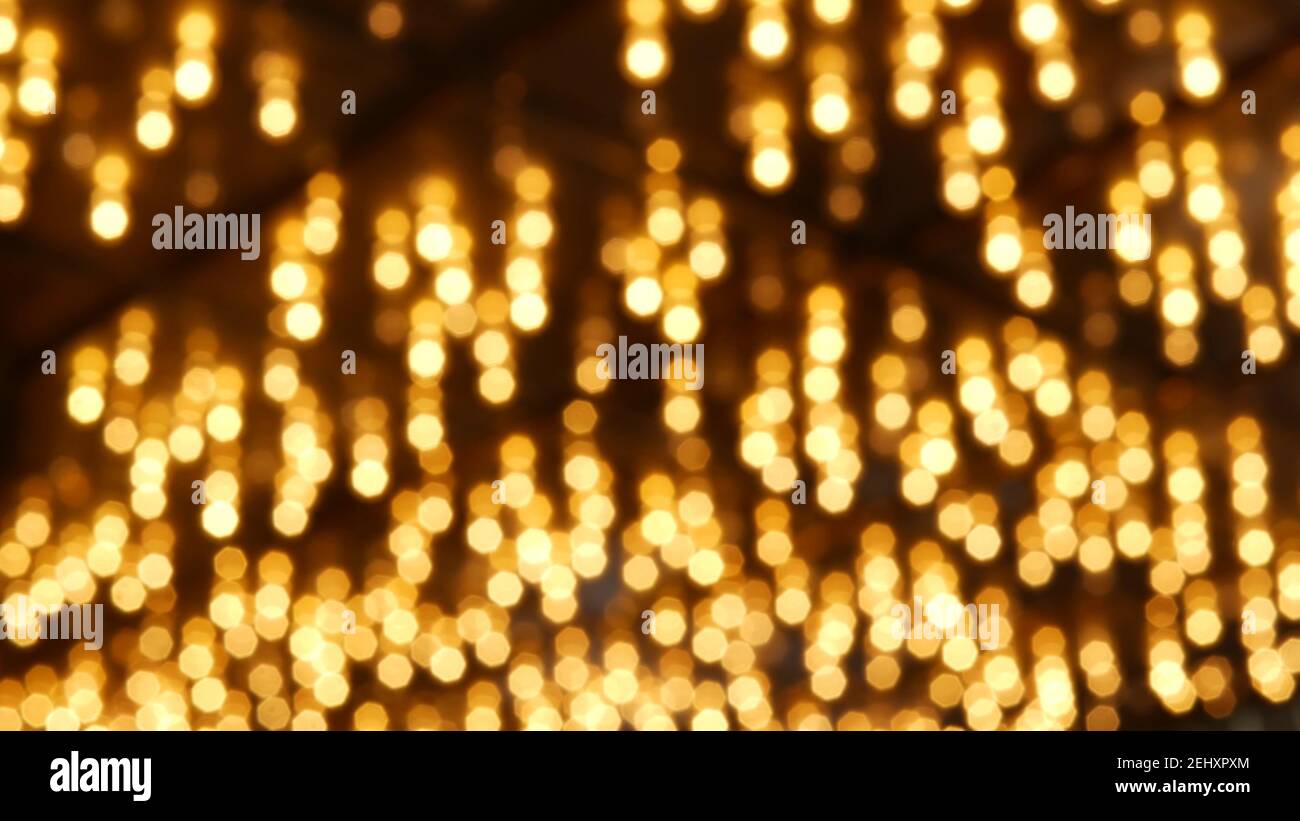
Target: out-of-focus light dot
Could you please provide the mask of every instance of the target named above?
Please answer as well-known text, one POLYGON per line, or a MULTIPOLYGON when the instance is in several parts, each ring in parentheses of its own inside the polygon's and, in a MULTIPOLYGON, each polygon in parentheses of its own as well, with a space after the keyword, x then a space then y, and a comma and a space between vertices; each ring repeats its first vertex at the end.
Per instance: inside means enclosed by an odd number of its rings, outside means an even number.
POLYGON ((443 434, 442 424, 437 417, 429 414, 421 414, 411 419, 407 426, 407 438, 410 443, 421 450, 428 450, 438 446, 442 440, 443 434))
POLYGON ((926 31, 921 31, 908 38, 905 47, 905 53, 908 61, 917 67, 928 71, 938 65, 943 56, 943 43, 934 32, 926 31))
POLYGON ((721 6, 722 0, 681 0, 681 4, 684 10, 691 14, 702 16, 710 14, 718 10, 721 6))
POLYGON ((510 351, 509 341, 505 334, 497 330, 488 330, 478 336, 473 347, 475 358, 485 365, 492 366, 501 365, 506 362, 510 351))
POLYGON ((21 189, 9 184, 0 184, 0 222, 12 222, 22 215, 25 205, 25 198, 21 189))
POLYGON ((690 255, 690 266, 703 279, 713 279, 720 275, 726 265, 726 252, 719 243, 711 241, 702 241, 692 247, 690 255))
POLYGON ((1023 249, 1019 237, 1012 233, 997 233, 990 237, 985 248, 985 257, 991 267, 1000 272, 1008 272, 1015 269, 1021 260, 1023 249))
POLYGON ((7 54, 12 51, 17 39, 18 32, 17 27, 13 19, 9 17, 2 17, 0 20, 0 54, 7 54))
POLYGON ((445 259, 451 251, 453 243, 453 237, 449 227, 441 223, 431 223, 422 227, 416 235, 416 249, 420 256, 428 261, 435 262, 445 259))
POLYGON ((297 339, 303 340, 315 338, 320 331, 323 323, 323 318, 321 312, 315 305, 308 303, 297 303, 290 308, 285 317, 286 326, 290 334, 297 339))
POLYGON ((1199 314, 1200 305, 1196 296, 1192 291, 1185 289, 1177 289, 1166 295, 1161 302, 1162 312, 1167 320, 1173 325, 1180 327, 1185 327, 1192 324, 1199 314))
POLYGON ((955 464, 957 455, 952 443, 948 439, 936 438, 928 441, 922 447, 920 456, 922 465, 932 473, 942 475, 950 472, 955 464))
POLYGON ((1210 239, 1208 250, 1211 260, 1217 265, 1227 267, 1238 265, 1243 259, 1245 248, 1240 234, 1230 230, 1222 230, 1214 234, 1210 239))
POLYGON ((532 209, 521 215, 517 221, 516 229, 518 237, 522 243, 531 248, 539 248, 547 244, 554 228, 550 218, 544 211, 532 209))
POLYGON ((210 435, 218 441, 226 442, 233 441, 238 435, 242 427, 242 418, 238 410, 230 405, 219 405, 209 411, 206 420, 206 426, 210 435))
POLYGON ((46 543, 50 533, 50 523, 48 518, 41 513, 34 511, 28 511, 20 516, 15 526, 15 534, 21 543, 30 548, 36 548, 46 543))
POLYGON ((774 191, 782 189, 789 183, 793 166, 789 154, 780 148, 772 147, 767 147, 761 149, 754 154, 750 163, 751 174, 756 182, 765 189, 774 191))
POLYGON ((273 138, 282 138, 288 135, 294 130, 297 120, 297 111, 292 101, 278 97, 266 101, 259 109, 258 119, 260 128, 269 136, 273 138))
POLYGON ((648 38, 639 38, 628 45, 624 57, 624 64, 628 71, 635 77, 641 80, 656 80, 662 76, 666 68, 668 59, 665 45, 657 40, 648 38))
POLYGON ((185 196, 189 202, 201 208, 206 208, 215 202, 220 192, 220 185, 216 179, 211 173, 204 171, 197 171, 187 177, 185 185, 185 196))
POLYGON ((1151 254, 1151 235, 1141 224, 1132 220, 1127 220, 1121 224, 1117 233, 1115 248, 1118 255, 1126 261, 1133 262, 1148 259, 1151 254))
POLYGON ((319 255, 324 255, 330 253, 338 242, 338 231, 336 223, 330 218, 323 216, 317 216, 309 219, 303 230, 303 236, 304 244, 310 252, 319 255))
POLYGON ((1221 86, 1222 76, 1218 63, 1211 57, 1203 55, 1190 60, 1182 67, 1181 78, 1183 86, 1194 96, 1200 98, 1205 98, 1213 96, 1221 86))
POLYGON ((910 120, 917 120, 923 118, 930 112, 933 102, 933 95, 929 87, 923 82, 919 80, 908 80, 899 85, 894 92, 893 98, 895 107, 904 118, 910 120))
POLYGON ((206 97, 212 88, 214 77, 211 69, 206 62, 196 59, 188 59, 180 64, 175 70, 175 88, 178 95, 185 100, 193 102, 201 100, 206 97))
POLYGON ((685 229, 685 225, 681 212, 674 208, 664 207, 655 209, 647 219, 647 230, 651 237, 658 243, 662 245, 672 245, 679 241, 685 229))
POLYGON ((968 136, 972 148, 978 153, 985 155, 993 154, 1001 149, 1005 140, 1005 129, 1001 121, 997 116, 990 114, 977 116, 969 125, 968 136))
POLYGON ((117 191, 125 186, 130 176, 130 167, 125 158, 116 154, 104 154, 95 164, 92 172, 92 176, 96 186, 111 191, 117 191))
POLYGON ((34 76, 21 81, 18 91, 18 102, 22 109, 27 113, 34 116, 47 116, 52 112, 56 102, 56 92, 49 80, 44 77, 34 76))
POLYGON ((122 203, 114 199, 107 199, 94 206, 91 215, 91 224, 93 231, 105 240, 114 240, 120 238, 125 232, 129 223, 129 215, 122 203))
POLYGON ((701 585, 712 585, 720 578, 724 569, 724 564, 721 556, 715 550, 700 550, 691 557, 688 563, 688 574, 692 580, 701 585))
POLYGON ((269 397, 278 402, 288 401, 297 391, 299 383, 296 371, 291 367, 282 364, 273 366, 267 370, 263 378, 263 388, 269 397))
POLYGON ((479 389, 482 396, 489 401, 498 404, 502 403, 510 399, 513 395, 516 383, 513 374, 507 369, 503 367, 490 367, 479 377, 479 389))
POLYGON ((112 451, 119 454, 127 453, 135 446, 138 436, 138 431, 132 421, 125 417, 115 417, 104 427, 104 440, 107 447, 112 451))
POLYGON ((1076 79, 1074 71, 1070 64, 1063 60, 1052 60, 1045 63, 1038 71, 1038 87, 1045 97, 1053 101, 1061 101, 1069 99, 1073 94, 1076 84, 1076 79))
POLYGON ((277 505, 272 512, 272 523, 278 532, 291 536, 302 533, 308 522, 308 513, 298 502, 284 501, 277 505))
POLYGON ((1059 18, 1055 9, 1052 5, 1046 2, 1033 2, 1022 9, 1018 18, 1018 25, 1021 32, 1030 43, 1039 44, 1047 42, 1055 35, 1059 24, 1059 18))
POLYGON ((185 45, 195 47, 207 46, 211 43, 216 33, 216 27, 215 22, 210 13, 204 9, 193 9, 185 13, 178 22, 176 31, 178 40, 185 45))
POLYGON ((1072 396, 1069 386, 1063 379, 1051 379, 1042 383, 1035 391, 1035 403, 1044 413, 1050 416, 1059 416, 1068 409, 1072 401, 1072 396))
POLYGON ((387 251, 378 256, 373 265, 374 280, 385 289, 400 289, 408 281, 410 273, 410 265, 404 254, 393 251, 387 251))
POLYGON ((1172 189, 1175 182, 1173 170, 1168 163, 1161 161, 1150 161, 1142 165, 1138 175, 1139 183, 1144 193, 1153 198, 1162 198, 1168 195, 1172 189))
POLYGON ((404 21, 401 6, 397 3, 383 0, 372 5, 367 19, 369 28, 372 34, 380 39, 391 39, 397 36, 402 30, 404 21))
POLYGON ((1151 9, 1138 9, 1129 17, 1128 26, 1128 32, 1131 39, 1136 43, 1143 46, 1149 46, 1154 44, 1158 41, 1163 30, 1163 24, 1161 18, 1157 12, 1151 9))
POLYGON ((286 300, 292 300, 301 297, 305 292, 308 282, 307 272, 302 265, 296 262, 288 261, 281 263, 274 268, 271 275, 271 281, 272 289, 279 298, 286 300))
POLYGON ((1051 277, 1046 272, 1039 270, 1028 270, 1018 277, 1016 284, 1016 295, 1018 300, 1027 307, 1038 309, 1044 307, 1051 301, 1053 293, 1053 283, 1051 277))
POLYGON ((519 295, 510 302, 510 315, 512 323, 522 330, 529 331, 537 330, 545 324, 548 313, 546 302, 541 295, 533 293, 519 295))
POLYGON ((239 521, 239 514, 228 501, 217 500, 208 502, 204 507, 201 519, 204 529, 217 538, 223 538, 232 534, 237 528, 239 521))
POLYGON ((1192 216, 1199 221, 1204 223, 1213 221, 1222 213, 1224 206, 1224 198, 1222 192, 1218 186, 1207 183, 1196 185, 1188 194, 1187 199, 1188 209, 1192 216))
POLYGON ((543 284, 543 271, 537 260, 530 256, 520 256, 511 261, 506 267, 506 280, 508 285, 512 290, 521 292, 534 291, 538 290, 543 284))
POLYGON ((372 498, 381 494, 388 484, 388 472, 382 464, 373 460, 366 460, 355 466, 351 474, 351 481, 354 488, 365 497, 372 498))
POLYGON ((785 25, 779 20, 768 19, 759 21, 749 29, 747 40, 749 47, 754 54, 765 60, 776 60, 786 53, 789 43, 789 32, 785 25))
POLYGON ((853 10, 852 0, 813 0, 813 11, 819 19, 828 24, 836 24, 845 21, 853 10))
POLYGON ((1241 536, 1238 542, 1238 552, 1243 561, 1252 566, 1259 567, 1264 565, 1271 559, 1274 549, 1272 538, 1267 531, 1256 529, 1247 532, 1241 536))
POLYGON ((978 204, 981 194, 981 189, 979 181, 975 174, 964 171, 959 171, 947 177, 944 183, 944 195, 947 202, 958 210, 969 210, 978 204))
POLYGON ((472 291, 473 283, 467 271, 459 267, 449 267, 440 272, 435 281, 435 292, 440 300, 449 305, 463 304, 469 297, 472 291))
POLYGON ((688 342, 697 338, 701 325, 701 320, 697 310, 688 306, 676 306, 666 313, 663 320, 663 328, 668 337, 675 342, 688 342))
POLYGON ((408 364, 412 372, 422 378, 429 378, 435 376, 441 372, 445 359, 445 355, 442 345, 434 340, 424 339, 417 342, 411 347, 408 353, 408 364))
POLYGON ((663 298, 663 291, 657 280, 651 277, 637 277, 630 281, 625 289, 624 300, 629 310, 635 314, 643 317, 653 315, 659 308, 663 298))
POLYGON ((136 125, 136 132, 137 138, 141 145, 150 150, 159 150, 170 144, 174 131, 172 121, 166 112, 157 110, 146 112, 138 118, 136 125))
POLYGON ((850 110, 847 100, 842 96, 835 94, 823 94, 813 102, 811 114, 814 125, 822 132, 828 134, 837 134, 841 132, 847 127, 850 116, 850 110))
POLYGON ((168 439, 168 445, 172 455, 182 462, 192 462, 202 453, 203 439, 201 432, 194 425, 183 425, 174 429, 168 439))

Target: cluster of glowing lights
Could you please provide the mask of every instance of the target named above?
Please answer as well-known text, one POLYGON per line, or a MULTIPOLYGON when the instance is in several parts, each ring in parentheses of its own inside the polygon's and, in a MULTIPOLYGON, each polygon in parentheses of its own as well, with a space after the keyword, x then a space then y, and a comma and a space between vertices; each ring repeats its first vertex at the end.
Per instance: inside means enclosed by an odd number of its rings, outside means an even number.
POLYGON ((1054 105, 1069 101, 1073 97, 1077 84, 1076 72, 1069 44, 1068 23, 1062 18, 1056 0, 1018 0, 1016 10, 1017 33, 1034 52, 1036 90, 1045 101, 1054 105))
POLYGON ((117 154, 105 153, 95 162, 92 175, 94 186, 91 196, 90 225, 95 235, 102 240, 111 242, 121 239, 126 232, 130 222, 126 189, 130 176, 130 168, 125 158, 117 154))
POLYGON ((793 180, 794 170, 793 150, 787 135, 790 117, 785 105, 777 99, 768 98, 757 102, 750 111, 749 131, 751 135, 748 168, 749 176, 759 188, 767 192, 779 192, 788 187, 793 180))
MULTIPOLYGON (((622 299, 625 309, 640 320, 659 316, 662 334, 673 343, 693 343, 703 333, 703 317, 698 295, 703 284, 722 278, 728 267, 728 248, 723 226, 723 212, 717 200, 703 195, 684 201, 682 180, 676 174, 682 156, 680 147, 672 138, 660 137, 646 147, 645 160, 650 169, 645 178, 645 195, 641 222, 615 226, 601 249, 602 262, 609 271, 622 277, 622 299)), ((683 372, 682 379, 673 382, 690 381, 691 375, 683 372)), ((606 338, 598 341, 596 345, 610 341, 606 338)))
POLYGON ((503 151, 505 158, 500 160, 511 178, 516 196, 516 204, 506 243, 506 281, 510 295, 509 313, 511 324, 524 334, 536 333, 546 324, 549 314, 546 286, 546 250, 554 238, 555 225, 549 204, 552 182, 546 170, 538 165, 530 163, 520 149, 508 148, 503 151))
POLYGON ((759 61, 765 63, 775 63, 784 59, 790 51, 792 33, 785 9, 785 0, 749 0, 745 26, 745 43, 750 54, 759 61))
POLYGON ((665 78, 671 69, 671 55, 665 27, 667 20, 666 0, 624 0, 624 10, 627 23, 622 56, 622 68, 631 79, 653 85, 665 78))
POLYGON ((1282 135, 1280 141, 1286 168, 1284 180, 1274 199, 1278 216, 1278 228, 1277 232, 1279 248, 1277 256, 1284 268, 1284 282, 1287 296, 1284 313, 1292 327, 1300 327, 1300 125, 1292 125, 1282 135))
POLYGON ((50 30, 35 28, 24 33, 21 47, 23 58, 18 77, 17 101, 24 113, 39 120, 56 114, 58 74, 55 62, 59 47, 58 40, 50 30))
MULTIPOLYGON (((299 354, 323 336, 328 259, 341 241, 343 181, 328 172, 311 180, 303 209, 277 224, 269 270, 271 344, 253 375, 225 360, 213 330, 196 328, 177 346, 162 345, 155 313, 131 307, 120 316, 115 343, 80 341, 58 371, 73 424, 98 428, 109 464, 64 457, 23 485, 0 534, 5 601, 25 594, 48 606, 103 599, 132 619, 101 656, 73 645, 62 672, 42 663, 0 679, 0 728, 384 728, 759 729, 1118 728, 1125 687, 1145 686, 1169 713, 1228 716, 1251 690, 1275 704, 1293 698, 1300 640, 1284 628, 1300 617, 1300 551, 1276 524, 1264 428, 1249 416, 1228 421, 1222 449, 1188 428, 1168 427, 1101 365, 1090 365, 1025 317, 955 338, 928 314, 916 276, 899 270, 884 281, 883 341, 858 360, 853 292, 838 281, 812 283, 789 298, 801 337, 759 346, 735 410, 735 453, 762 485, 749 510, 710 471, 716 439, 701 435, 712 402, 668 379, 657 410, 668 448, 647 464, 625 465, 600 450, 598 427, 623 424, 601 404, 612 386, 593 377, 593 349, 613 336, 610 306, 579 299, 570 397, 558 417, 558 471, 540 435, 507 430, 495 439, 491 479, 454 470, 443 391, 453 340, 468 340, 483 400, 504 406, 517 390, 517 351, 550 317, 545 259, 557 236, 552 172, 512 145, 497 152, 495 169, 512 190, 498 286, 474 272, 469 251, 491 235, 458 221, 464 193, 444 177, 416 180, 413 208, 389 207, 375 215, 370 271, 378 295, 374 330, 404 364, 410 385, 390 396, 364 390, 334 409, 310 381, 299 354), (1149 586, 1137 624, 1146 669, 1127 669, 1106 613, 1083 612, 1070 634, 1031 607, 1015 587, 1043 591, 1069 563, 1101 586, 1121 566, 1141 569, 1149 586), (874 515, 861 523, 847 562, 825 567, 796 490, 806 463, 810 509, 848 519, 869 456, 894 467, 893 495, 934 526, 914 537, 874 515), (338 471, 359 503, 381 509, 387 521, 360 577, 326 540, 302 552, 325 483, 338 471), (963 601, 999 606, 997 644, 898 635, 893 609, 921 597, 935 622, 963 601), (193 516, 210 546, 211 586, 200 609, 179 607, 175 569, 195 546, 178 544, 176 523, 193 516), (985 455, 1025 483, 1028 508, 1008 524, 993 482, 976 467, 985 455), (1212 559, 1210 487, 1222 477, 1230 492, 1233 554, 1212 559), (270 488, 269 522, 285 543, 264 552, 237 542, 263 488, 270 488), (617 589, 598 629, 580 620, 580 594, 614 565, 617 589), (768 667, 796 639, 804 681, 783 691, 768 667), (254 443, 249 415, 268 400, 280 419, 269 451, 254 443), (969 568, 1014 555, 1014 577, 985 585, 969 568), (457 698, 398 698, 419 678, 457 698), (170 384, 156 348, 180 350, 180 378, 170 384), (1244 667, 1217 647, 1242 621, 1253 627, 1227 639, 1246 650, 1244 667), (414 483, 394 469, 400 447, 420 466, 414 483), (465 542, 454 573, 439 541, 465 542), (185 504, 191 474, 202 481, 202 507, 185 504), (956 371, 939 372, 934 354, 946 344, 956 371), (1210 570, 1225 561, 1236 576, 1225 583, 1210 570), (849 399, 866 378, 866 406, 849 399), (421 587, 436 577, 451 595, 421 587)), ((1221 178, 1216 144, 1195 136, 1176 145, 1154 92, 1139 93, 1129 110, 1140 129, 1134 174, 1107 187, 1110 208, 1139 214, 1180 187, 1211 267, 1202 288, 1191 243, 1123 235, 1114 251, 1120 298, 1135 306, 1154 301, 1172 364, 1194 363, 1207 294, 1241 309, 1247 344, 1264 364, 1280 361, 1285 347, 1274 289, 1251 279, 1237 196, 1221 178)), ((729 269, 723 204, 682 182, 680 144, 662 135, 648 144, 643 192, 599 250, 633 322, 658 318, 663 338, 682 343, 703 339, 706 318, 699 291, 729 269)), ((942 199, 956 213, 983 206, 983 261, 1030 310, 1050 304, 1056 284, 1041 238, 1015 198, 1016 177, 999 159, 1010 142, 993 70, 974 65, 961 76, 962 117, 939 133, 942 199)), ((812 0, 813 22, 829 36, 808 54, 808 127, 836 147, 838 184, 851 186, 874 162, 839 27, 862 11, 852 0, 812 0)), ((0 0, 0 55, 23 49, 19 85, 0 84, 0 222, 24 210, 28 145, 6 130, 13 105, 37 121, 54 109, 54 35, 20 29, 16 2, 0 0)), ((213 17, 193 9, 180 20, 175 68, 143 74, 135 137, 147 151, 162 151, 173 139, 172 94, 187 106, 210 99, 216 82, 213 17)), ((913 123, 929 118, 945 47, 935 13, 965 14, 978 0, 906 0, 894 76, 894 113, 913 123)), ((1072 100, 1076 82, 1060 0, 1019 0, 1014 30, 1035 53, 1037 90, 1051 103, 1072 100)), ((755 186, 778 192, 794 177, 790 107, 763 95, 742 116, 755 186)), ((119 240, 129 227, 127 158, 66 145, 92 170, 90 226, 101 241, 119 240)), ((625 70, 650 84, 670 69, 666 0, 626 0, 625 70)), ((1290 323, 1300 314, 1300 130, 1281 137, 1289 174, 1276 194, 1290 323)), ((1222 83, 1206 17, 1190 11, 1175 22, 1183 91, 1211 99, 1222 83)), ((296 69, 285 55, 261 55, 259 127, 278 140, 297 128, 296 69)), ((749 0, 744 47, 766 69, 795 50, 785 2, 749 0)), ((375 2, 367 25, 382 40, 402 31, 401 5, 375 2)), ((718 0, 678 0, 686 19, 709 19, 722 8, 718 0)), ((754 302, 785 305, 785 291, 755 276, 754 302)), ((1159 16, 1134 12, 1128 31, 1144 43, 1159 16)), ((852 220, 862 207, 831 198, 832 215, 852 220)), ((1089 0, 1102 13, 1119 0, 1089 0)))
POLYGON ((170 102, 174 90, 172 73, 163 68, 155 68, 146 72, 141 79, 142 94, 138 102, 136 126, 136 139, 143 147, 151 151, 159 151, 171 144, 175 131, 170 102))
POLYGON ((1194 100, 1207 100, 1213 98, 1219 91, 1222 84, 1222 70, 1212 46, 1212 23, 1201 11, 1189 11, 1179 16, 1174 25, 1174 32, 1178 45, 1179 78, 1182 90, 1194 100))
POLYGON ((258 87, 259 101, 257 115, 258 126, 264 135, 274 141, 286 140, 297 128, 299 119, 297 96, 298 66, 295 60, 288 56, 274 51, 260 53, 254 60, 252 72, 258 87))
POLYGON ((342 183, 333 173, 323 172, 314 176, 306 185, 308 202, 301 217, 295 215, 280 222, 274 233, 275 250, 271 253, 270 288, 279 301, 272 309, 268 318, 269 327, 279 337, 286 337, 301 343, 316 339, 322 331, 325 321, 323 295, 326 277, 324 261, 334 250, 339 238, 339 225, 342 215, 339 201, 342 195, 342 183))
POLYGON ((937 17, 933 13, 933 3, 915 2, 911 0, 900 0, 900 6, 906 15, 896 37, 895 46, 892 50, 894 68, 891 79, 891 102, 893 110, 904 124, 919 124, 931 116, 935 108, 935 95, 933 76, 947 58, 942 28, 937 17))
POLYGON ((183 105, 194 107, 204 104, 213 96, 217 82, 217 71, 214 47, 217 32, 215 20, 209 12, 200 8, 186 10, 177 24, 176 33, 178 45, 175 54, 173 71, 175 92, 183 105))

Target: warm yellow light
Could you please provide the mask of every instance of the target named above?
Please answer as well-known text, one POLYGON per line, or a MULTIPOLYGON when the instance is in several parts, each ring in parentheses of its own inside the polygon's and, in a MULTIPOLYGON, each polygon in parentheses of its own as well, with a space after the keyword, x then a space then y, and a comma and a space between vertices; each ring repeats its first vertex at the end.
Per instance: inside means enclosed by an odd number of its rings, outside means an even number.
POLYGON ((265 101, 260 108, 258 118, 260 128, 269 136, 275 139, 285 138, 294 130, 297 120, 297 112, 292 101, 282 97, 274 97, 265 101))
POLYGON ((647 81, 658 80, 663 76, 668 62, 667 50, 664 42, 646 37, 642 37, 628 44, 624 56, 624 65, 634 78, 647 81))
POLYGON ((992 114, 985 114, 974 118, 970 123, 968 129, 968 138, 973 149, 978 153, 985 155, 992 155, 1001 149, 1005 140, 1005 129, 999 117, 992 114))
POLYGON ((6 223, 15 221, 22 215, 25 208, 26 202, 23 190, 13 184, 0 184, 0 222, 6 223))
POLYGON ((141 145, 150 150, 160 150, 170 144, 174 131, 172 121, 166 112, 158 110, 144 112, 136 121, 136 136, 141 145))
POLYGON ((1030 43, 1041 44, 1051 40, 1056 33, 1059 25, 1059 18, 1055 9, 1050 3, 1038 1, 1026 5, 1021 11, 1018 18, 1019 30, 1030 43))
POLYGON ((1221 84, 1222 76, 1220 68, 1217 62, 1212 56, 1202 55, 1193 58, 1185 63, 1182 68, 1181 75, 1182 84, 1187 91, 1197 98, 1207 98, 1213 96, 1218 90, 1221 84))
POLYGON ((93 207, 91 214, 91 225, 94 232, 102 238, 108 240, 114 240, 120 238, 125 232, 129 223, 129 215, 123 203, 115 199, 105 199, 93 207))
POLYGON ((821 95, 814 100, 811 107, 811 116, 814 126, 824 134, 832 135, 842 133, 849 123, 851 111, 847 100, 841 95, 828 93, 821 95))
POLYGON ((186 101, 195 102, 202 100, 212 91, 214 76, 210 65, 206 62, 193 57, 182 62, 176 67, 174 83, 177 94, 186 101))
POLYGON ((315 338, 319 333, 323 322, 323 318, 319 309, 314 304, 301 302, 293 305, 285 316, 286 326, 290 334, 296 338, 302 340, 315 338))
POLYGON ((77 388, 70 393, 67 400, 67 407, 69 414, 74 420, 83 425, 92 423, 100 417, 104 407, 104 397, 100 391, 91 386, 84 385, 77 388))
POLYGON ((1038 71, 1037 78, 1039 91, 1048 99, 1055 102, 1067 100, 1073 95, 1076 85, 1076 79, 1074 71, 1071 65, 1063 60, 1056 59, 1044 63, 1038 71))
POLYGON ((833 25, 841 23, 847 19, 853 10, 853 0, 813 0, 813 11, 817 18, 825 23, 833 25))
POLYGON ((0 17, 0 54, 7 54, 11 52, 16 44, 18 32, 15 22, 11 17, 0 17))
POLYGON ((53 85, 50 80, 43 76, 29 76, 22 81, 18 89, 18 102, 23 111, 32 116, 48 116, 53 113, 56 103, 56 93, 53 85))
POLYGON ((789 44, 789 32, 785 24, 780 19, 764 19, 757 22, 749 28, 747 39, 748 46, 752 53, 764 60, 769 61, 777 60, 785 54, 789 44))
POLYGON ((908 38, 905 47, 907 60, 918 68, 928 71, 938 66, 943 57, 944 51, 943 43, 936 32, 930 31, 921 31, 908 38))
POLYGON ((206 10, 198 9, 193 9, 186 12, 177 23, 177 38, 183 46, 200 47, 210 45, 216 33, 215 22, 212 17, 206 10))
POLYGON ((906 120, 920 120, 929 114, 933 101, 933 95, 929 86, 918 78, 901 82, 894 90, 893 101, 896 109, 906 120))
POLYGON ((751 156, 750 171, 753 178, 760 186, 771 191, 776 191, 784 188, 790 182, 793 166, 790 155, 783 149, 776 147, 767 147, 759 150, 751 156))

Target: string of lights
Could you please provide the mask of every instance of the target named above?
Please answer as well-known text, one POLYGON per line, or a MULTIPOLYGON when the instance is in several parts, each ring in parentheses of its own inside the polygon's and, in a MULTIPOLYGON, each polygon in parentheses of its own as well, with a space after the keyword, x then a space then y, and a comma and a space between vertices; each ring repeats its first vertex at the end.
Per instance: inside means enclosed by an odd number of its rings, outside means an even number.
POLYGON ((1115 0, 634 0, 540 4, 461 0, 444 13, 417 3, 96 2, 88 16, 67 5, 0 0, 0 247, 14 300, 0 519, 0 596, 11 628, 35 623, 30 610, 103 604, 102 648, 20 632, 0 641, 0 729, 1111 729, 1251 721, 1293 701, 1300 661, 1300 543, 1290 342, 1300 327, 1300 118, 1286 93, 1300 74, 1300 14, 1273 4, 1115 0), (104 48, 125 80, 97 75, 81 52, 104 48), (652 379, 627 368, 636 344, 656 355, 652 379), (103 281, 48 292, 64 268, 103 281))

